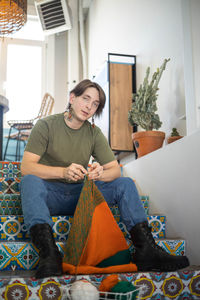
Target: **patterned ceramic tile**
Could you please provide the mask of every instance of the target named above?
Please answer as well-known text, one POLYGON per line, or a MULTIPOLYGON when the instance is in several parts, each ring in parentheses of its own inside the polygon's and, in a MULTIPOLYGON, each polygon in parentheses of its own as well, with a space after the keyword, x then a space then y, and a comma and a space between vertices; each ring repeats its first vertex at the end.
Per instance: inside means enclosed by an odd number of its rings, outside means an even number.
MULTIPOLYGON (((143 195, 141 196, 140 197, 141 201, 142 201, 143 206, 145 210, 145 212, 148 216, 149 206, 149 196, 145 196, 143 195)), ((114 207, 110 207, 111 211, 112 211, 113 215, 117 215, 121 214, 119 212, 118 206, 112 206, 114 207)))
POLYGON ((140 197, 143 204, 143 206, 147 215, 149 214, 149 196, 145 195, 141 195, 140 197))
MULTIPOLYGON (((35 269, 38 263, 38 252, 37 250, 30 241, 25 242, 25 241, 5 241, 0 243, 0 270, 30 270, 35 269)), ((184 250, 185 244, 183 240, 163 240, 160 244, 160 240, 155 240, 160 246, 165 248, 167 252, 177 255, 184 255, 184 250)), ((66 241, 58 241, 57 244, 61 253, 64 254, 64 250, 66 241)), ((130 248, 131 251, 131 246, 130 248)), ((131 245, 131 241, 130 244, 131 245)))
POLYGON ((197 285, 200 286, 200 271, 195 272, 191 271, 190 273, 193 278, 185 281, 181 277, 181 273, 185 271, 180 272, 159 273, 158 276, 154 273, 138 274, 137 278, 133 281, 136 286, 142 286, 142 292, 140 293, 141 299, 149 299, 160 300, 171 299, 184 300, 182 299, 191 300, 200 299, 200 291, 197 285), (192 287, 192 283, 196 280, 196 281, 192 287), (159 277, 163 277, 162 281, 159 277))
POLYGON ((0 216, 0 239, 1 241, 5 241, 26 240, 28 237, 28 235, 26 226, 24 225, 23 218, 22 216, 0 216))
MULTIPOLYGON (((28 238, 27 229, 24 223, 23 216, 7 215, 9 216, 3 215, 5 216, 0 216, 0 240, 20 240, 28 238)), ((54 224, 53 229, 55 238, 58 240, 62 240, 67 238, 72 223, 73 217, 71 216, 57 216, 52 218, 54 224)), ((126 237, 130 235, 129 234, 119 215, 115 215, 114 217, 120 228, 126 237)), ((162 239, 165 235, 163 231, 165 230, 165 224, 163 223, 160 227, 160 231, 155 231, 154 227, 152 233, 154 238, 158 238, 162 237, 162 239)), ((165 218, 161 216, 148 216, 148 218, 150 225, 155 221, 159 220, 165 223, 165 218)))
POLYGON ((175 239, 177 240, 168 240, 167 244, 165 239, 158 239, 157 242, 157 244, 166 250, 166 251, 172 253, 170 254, 181 255, 185 255, 185 250, 186 246, 185 244, 185 240, 175 239))
POLYGON ((19 162, 11 162, 1 161, 0 164, 0 178, 4 177, 5 178, 20 178, 21 176, 21 169, 20 171, 21 163, 19 162))
MULTIPOLYGON (((119 279, 128 281, 141 288, 139 299, 145 300, 149 299, 158 300, 166 300, 170 299, 185 300, 196 300, 200 299, 200 292, 199 288, 200 284, 200 273, 198 269, 197 271, 189 271, 190 277, 183 281, 182 275, 185 271, 164 273, 140 273, 138 272, 129 274, 119 274, 119 279)), ((31 277, 20 278, 6 278, 1 280, 0 291, 0 298, 9 300, 20 299, 27 299, 36 300, 40 299, 51 300, 56 300, 67 299, 66 295, 71 283, 75 280, 85 279, 90 281, 98 287, 103 279, 109 276, 104 274, 100 275, 83 275, 73 276, 68 274, 58 277, 53 277, 37 280, 31 277)))
MULTIPOLYGON (((152 228, 152 233, 154 238, 165 238, 165 226, 166 220, 165 216, 158 216, 150 215, 152 216, 147 216, 147 217, 149 224, 152 228)), ((123 223, 120 215, 114 215, 114 217, 120 227, 123 232, 127 232, 126 227, 123 223)))
MULTIPOLYGON (((31 270, 35 269, 37 265, 39 260, 38 251, 32 243, 18 242, 5 242, 7 241, 0 243, 0 270, 14 270, 12 271, 19 270, 31 270)), ((64 250, 64 243, 58 242, 58 247, 63 256, 64 250)))
POLYGON ((17 178, 9 177, 1 177, 0 180, 0 194, 19 194, 20 189, 19 184, 20 186, 20 178, 16 177, 17 178))
POLYGON ((166 217, 164 216, 149 215, 151 216, 147 216, 148 222, 149 220, 149 225, 151 226, 154 237, 155 238, 165 238, 165 233, 166 217))
POLYGON ((0 215, 22 215, 22 211, 20 195, 18 194, 0 194, 0 215))
POLYGON ((17 243, 11 243, 5 242, 7 243, 1 243, 0 246, 1 259, 0 260, 0 269, 3 270, 30 270, 35 268, 35 267, 38 263, 38 253, 35 247, 31 244, 21 242, 17 243))
MULTIPOLYGON (((13 182, 9 181, 12 179, 8 179, 8 181, 5 181, 3 178, 2 184, 5 187, 2 187, 3 191, 8 191, 10 188, 11 193, 8 193, 0 192, 0 215, 20 215, 22 214, 21 201, 20 195, 19 192, 18 192, 14 194, 11 192, 14 192, 13 182), (10 187, 8 187, 8 183, 11 183, 10 187)), ((141 196, 141 199, 143 205, 146 213, 148 212, 148 206, 147 208, 148 202, 144 199, 142 199, 142 197, 149 197, 147 196, 141 196)), ((112 206, 114 207, 110 207, 111 210, 114 215, 119 215, 119 211, 118 206, 112 206)), ((15 190, 19 190, 19 184, 16 180, 14 181, 15 185, 15 190)), ((1 183, 1 178, 0 180, 0 185, 1 183)))

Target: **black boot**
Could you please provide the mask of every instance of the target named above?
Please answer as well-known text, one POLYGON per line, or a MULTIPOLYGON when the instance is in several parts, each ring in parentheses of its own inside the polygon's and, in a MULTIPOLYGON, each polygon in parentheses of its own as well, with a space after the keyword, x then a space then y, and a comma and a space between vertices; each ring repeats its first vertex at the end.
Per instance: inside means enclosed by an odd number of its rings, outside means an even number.
POLYGON ((173 271, 184 268, 189 266, 189 259, 185 256, 176 256, 168 254, 165 250, 156 244, 151 232, 151 227, 149 227, 148 222, 142 222, 134 226, 130 232, 132 241, 136 252, 133 253, 133 261, 137 266, 139 271, 156 271, 160 272, 165 271, 173 271))
POLYGON ((62 256, 57 247, 54 239, 52 230, 49 224, 46 223, 42 224, 37 224, 32 227, 31 226, 30 233, 33 244, 37 247, 39 251, 39 255, 40 259, 38 268, 35 275, 36 279, 41 278, 53 276, 58 276, 62 275, 62 256))

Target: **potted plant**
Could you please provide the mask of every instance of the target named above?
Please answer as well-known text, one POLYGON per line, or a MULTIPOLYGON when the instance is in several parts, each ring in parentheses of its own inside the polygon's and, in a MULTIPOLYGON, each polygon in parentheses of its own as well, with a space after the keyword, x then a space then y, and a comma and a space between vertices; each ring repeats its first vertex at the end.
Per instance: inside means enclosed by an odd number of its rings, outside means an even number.
POLYGON ((180 135, 176 128, 172 128, 172 131, 170 136, 168 137, 167 142, 169 144, 183 137, 184 136, 180 136, 180 135))
POLYGON ((146 75, 144 79, 143 84, 141 84, 137 93, 133 94, 133 101, 131 110, 129 110, 128 115, 128 121, 132 126, 136 124, 142 127, 145 131, 136 132, 132 134, 133 141, 139 158, 140 157, 161 147, 165 138, 165 133, 161 131, 157 131, 161 127, 162 123, 160 119, 158 114, 156 114, 157 108, 156 102, 158 97, 157 91, 159 90, 158 85, 160 80, 167 63, 171 59, 165 59, 163 63, 152 76, 151 80, 149 83, 150 67, 148 67, 146 71, 146 75))

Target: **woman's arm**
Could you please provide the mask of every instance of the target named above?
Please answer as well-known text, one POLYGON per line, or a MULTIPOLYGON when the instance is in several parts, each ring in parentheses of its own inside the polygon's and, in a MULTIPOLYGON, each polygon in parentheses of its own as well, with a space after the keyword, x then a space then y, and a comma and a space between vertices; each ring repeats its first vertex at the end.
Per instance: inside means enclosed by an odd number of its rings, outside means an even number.
POLYGON ((92 164, 88 170, 88 175, 90 180, 91 179, 98 180, 108 182, 113 180, 121 176, 120 166, 119 165, 116 159, 102 166, 98 163, 96 162, 92 164))
POLYGON ((87 174, 87 171, 81 165, 77 164, 72 164, 69 166, 65 168, 66 167, 60 167, 48 166, 41 164, 38 163, 40 159, 40 156, 36 154, 26 151, 25 150, 23 157, 23 159, 21 165, 21 169, 22 175, 27 175, 29 174, 37 176, 43 179, 65 179, 76 182, 76 181, 84 178, 84 174, 87 174))

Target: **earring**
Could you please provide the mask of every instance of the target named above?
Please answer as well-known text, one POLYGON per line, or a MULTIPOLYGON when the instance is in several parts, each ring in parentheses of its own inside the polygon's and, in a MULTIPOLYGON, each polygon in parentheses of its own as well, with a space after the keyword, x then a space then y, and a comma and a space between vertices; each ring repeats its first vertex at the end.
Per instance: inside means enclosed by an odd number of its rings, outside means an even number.
POLYGON ((73 110, 71 106, 71 105, 70 103, 68 107, 68 111, 67 120, 70 121, 71 121, 73 117, 73 110))
POLYGON ((94 116, 92 116, 92 125, 93 129, 95 126, 94 120, 94 116))

